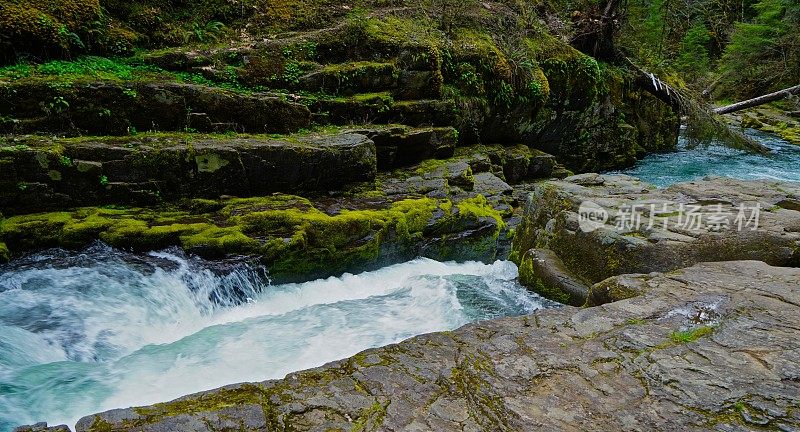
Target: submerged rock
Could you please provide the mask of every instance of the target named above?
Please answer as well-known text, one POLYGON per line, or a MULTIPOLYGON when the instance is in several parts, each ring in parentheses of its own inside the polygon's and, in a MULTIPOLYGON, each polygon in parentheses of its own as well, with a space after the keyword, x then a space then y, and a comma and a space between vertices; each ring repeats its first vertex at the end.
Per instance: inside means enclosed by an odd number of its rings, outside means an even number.
POLYGON ((238 430, 530 430, 534 428, 553 430, 740 430, 762 427, 792 431, 800 426, 796 400, 800 390, 800 373, 795 365, 800 361, 800 335, 795 325, 800 309, 800 269, 771 267, 755 260, 700 264, 668 274, 642 276, 642 296, 587 309, 568 307, 541 311, 531 315, 470 324, 453 332, 422 335, 395 345, 370 350, 316 369, 290 374, 282 380, 232 385, 151 406, 110 411, 85 417, 78 422, 76 431, 207 431, 231 428, 238 430))
POLYGON ((588 286, 612 276, 631 273, 665 272, 700 262, 754 259, 781 266, 800 266, 800 213, 797 206, 800 199, 800 184, 764 180, 748 181, 714 177, 659 189, 629 176, 585 174, 537 184, 529 197, 523 221, 515 237, 512 256, 520 265, 524 283, 546 296, 580 306, 586 298, 573 297, 574 290, 554 282, 553 278, 536 269, 531 249, 549 249, 563 262, 565 270, 588 286))

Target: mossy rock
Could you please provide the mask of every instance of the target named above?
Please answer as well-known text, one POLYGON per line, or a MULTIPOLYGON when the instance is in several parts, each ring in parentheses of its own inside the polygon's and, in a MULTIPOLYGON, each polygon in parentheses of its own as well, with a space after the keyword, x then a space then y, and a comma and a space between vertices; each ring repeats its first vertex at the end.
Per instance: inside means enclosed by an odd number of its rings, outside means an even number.
MULTIPOLYGON (((350 185, 374 180, 378 165, 375 144, 363 135, 334 131, 330 133, 312 133, 277 138, 260 135, 229 136, 167 133, 138 135, 134 137, 89 137, 57 139, 33 137, 18 142, 13 146, 0 146, 0 165, 10 166, 0 177, 0 209, 11 214, 85 205, 121 204, 140 205, 184 198, 211 198, 223 195, 256 196, 274 192, 319 192, 340 190, 350 185)), ((426 136, 432 147, 438 145, 439 134, 431 132, 426 136)))
POLYGON ((5 243, 0 242, 0 264, 8 262, 11 258, 11 254, 8 248, 5 243))
POLYGON ((267 197, 241 198, 221 200, 188 200, 179 206, 167 205, 151 208, 134 207, 117 209, 88 207, 66 212, 42 213, 12 216, 0 222, 0 242, 13 254, 53 247, 80 248, 98 239, 116 247, 142 251, 178 246, 193 253, 210 258, 242 255, 257 256, 266 264, 274 281, 298 281, 375 268, 424 254, 442 259, 493 260, 497 249, 497 240, 505 225, 501 213, 493 209, 486 199, 480 196, 454 204, 448 200, 417 198, 386 202, 378 208, 350 209, 328 214, 316 208, 314 203, 305 198, 289 195, 274 195, 267 197))
POLYGON ((27 52, 44 57, 53 55, 60 56, 74 49, 80 50, 85 45, 80 36, 86 36, 92 23, 100 21, 102 14, 99 0, 1 0, 0 5, 0 25, 5 41, 0 47, 0 56, 8 60, 13 60, 16 52, 27 52))

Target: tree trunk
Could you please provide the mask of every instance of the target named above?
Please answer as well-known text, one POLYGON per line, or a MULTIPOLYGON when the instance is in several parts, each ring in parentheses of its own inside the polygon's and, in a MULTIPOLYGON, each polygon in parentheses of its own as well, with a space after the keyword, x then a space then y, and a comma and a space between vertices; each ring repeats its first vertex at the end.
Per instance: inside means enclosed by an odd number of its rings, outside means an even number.
POLYGON ((670 87, 654 75, 637 68, 639 72, 636 77, 636 84, 649 93, 665 103, 671 106, 674 112, 679 113, 681 112, 680 94, 670 87))
POLYGON ((726 114, 757 106, 778 100, 780 100, 796 94, 800 94, 800 84, 780 91, 768 94, 715 109, 714 112, 718 114, 726 114))

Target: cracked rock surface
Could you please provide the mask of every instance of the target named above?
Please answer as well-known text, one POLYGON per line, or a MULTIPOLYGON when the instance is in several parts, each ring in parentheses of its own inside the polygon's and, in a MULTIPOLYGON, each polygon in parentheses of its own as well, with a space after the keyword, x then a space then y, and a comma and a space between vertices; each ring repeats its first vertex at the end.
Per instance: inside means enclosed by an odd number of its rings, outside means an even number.
POLYGON ((641 296, 590 308, 562 307, 525 316, 474 323, 452 332, 422 335, 395 345, 365 351, 351 358, 306 371, 293 373, 281 380, 233 385, 148 407, 117 410, 86 417, 77 424, 77 431, 201 431, 278 430, 311 431, 336 430, 438 431, 585 430, 750 430, 761 427, 783 430, 800 429, 800 326, 800 269, 775 267, 756 261, 702 263, 670 273, 641 276, 641 296))
POLYGON ((533 257, 529 252, 533 249, 550 249, 562 260, 566 268, 588 286, 620 274, 662 272, 687 267, 700 262, 738 260, 759 260, 777 266, 800 266, 800 183, 763 180, 749 181, 717 177, 676 184, 662 190, 633 177, 621 175, 581 174, 564 179, 536 184, 528 198, 523 221, 515 236, 512 259, 520 264, 521 281, 547 297, 564 302, 569 297, 558 291, 562 288, 546 285, 529 268, 533 257))

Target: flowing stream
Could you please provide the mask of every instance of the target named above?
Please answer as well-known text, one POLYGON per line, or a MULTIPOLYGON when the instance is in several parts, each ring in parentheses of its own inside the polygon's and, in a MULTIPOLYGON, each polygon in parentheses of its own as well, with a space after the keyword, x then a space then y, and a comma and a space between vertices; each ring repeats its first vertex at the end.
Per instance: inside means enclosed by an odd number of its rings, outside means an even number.
MULTIPOLYGON (((208 262, 171 250, 141 255, 124 253, 99 243, 81 252, 48 251, 0 266, 0 432, 9 432, 15 425, 40 421, 73 425, 80 416, 107 409, 154 403, 235 382, 265 380, 355 354, 363 349, 389 344, 422 333, 453 329, 472 321, 527 313, 556 305, 529 292, 516 282, 517 268, 509 262, 455 264, 420 259, 370 272, 298 284, 270 286, 264 268, 239 262, 208 262)), ((716 145, 686 148, 682 140, 679 152, 649 156, 624 172, 660 186, 715 175, 800 181, 800 148, 758 131, 747 132, 774 151, 768 158, 716 145)))
POLYGON ((679 151, 671 153, 649 155, 638 162, 635 167, 619 172, 636 177, 660 187, 668 186, 674 183, 699 179, 710 175, 723 176, 742 179, 769 179, 791 181, 800 181, 800 146, 789 143, 775 136, 754 130, 745 132, 772 151, 768 157, 715 144, 697 146, 692 148, 687 148, 686 142, 682 137, 679 142, 679 151))
POLYGON ((20 424, 43 421, 73 425, 79 417, 102 410, 158 402, 231 383, 284 377, 289 372, 316 366, 357 353, 363 349, 389 344, 423 333, 453 329, 472 321, 521 314, 556 305, 531 293, 516 282, 517 268, 509 262, 455 264, 419 259, 366 273, 297 284, 270 286, 262 268, 242 263, 211 263, 171 250, 141 255, 129 254, 98 244, 77 254, 53 250, 0 266, 0 431, 5 432, 20 424))

